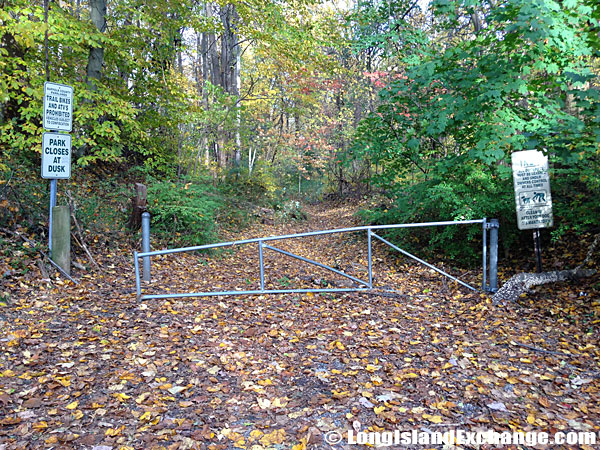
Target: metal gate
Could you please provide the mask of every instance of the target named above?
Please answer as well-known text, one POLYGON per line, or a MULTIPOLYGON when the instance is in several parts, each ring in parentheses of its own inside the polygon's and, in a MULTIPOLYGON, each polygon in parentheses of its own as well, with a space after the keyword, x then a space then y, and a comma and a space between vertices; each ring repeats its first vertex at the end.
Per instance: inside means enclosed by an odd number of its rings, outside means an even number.
POLYGON ((397 251, 471 290, 476 291, 481 291, 395 245, 373 231, 406 228, 464 225, 482 224, 482 240, 483 244, 482 255, 483 274, 482 279, 482 290, 488 292, 495 292, 497 288, 497 276, 498 220, 493 219, 489 221, 484 218, 476 220, 454 221, 364 226, 358 227, 326 230, 242 240, 173 249, 154 251, 149 251, 149 215, 147 215, 143 238, 145 244, 143 252, 134 252, 134 259, 137 296, 138 300, 212 296, 299 293, 343 292, 356 292, 373 290, 372 250, 372 239, 377 239, 397 251), (246 290, 158 294, 142 295, 141 287, 139 258, 143 258, 143 273, 145 282, 150 280, 150 258, 155 256, 251 244, 256 244, 259 258, 260 290, 246 290), (362 280, 337 269, 313 260, 267 244, 268 242, 314 236, 337 234, 366 231, 368 251, 368 280, 362 280), (284 289, 265 289, 265 268, 263 255, 266 249, 325 269, 349 279, 355 283, 357 287, 347 288, 284 289), (489 266, 488 263, 488 232, 489 236, 489 266), (488 281, 488 265, 489 267, 489 284, 488 281))

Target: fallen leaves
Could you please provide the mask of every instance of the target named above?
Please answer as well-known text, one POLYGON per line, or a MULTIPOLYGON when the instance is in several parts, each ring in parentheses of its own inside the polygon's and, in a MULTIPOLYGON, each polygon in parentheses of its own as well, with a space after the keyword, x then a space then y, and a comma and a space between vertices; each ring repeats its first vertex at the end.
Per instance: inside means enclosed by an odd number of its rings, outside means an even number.
MULTIPOLYGON (((382 248, 374 247, 376 286, 388 285, 394 294, 300 294, 148 301, 139 305, 131 293, 130 254, 120 267, 123 278, 85 278, 80 286, 66 286, 53 290, 28 291, 0 322, 5 332, 0 338, 0 408, 7 413, 0 418, 0 441, 37 443, 42 445, 117 450, 128 447, 187 450, 197 448, 213 450, 292 448, 300 450, 321 446, 326 432, 348 429, 377 431, 420 428, 436 430, 455 423, 500 430, 547 429, 586 431, 598 429, 600 385, 595 369, 600 361, 599 331, 583 299, 548 299, 530 307, 511 305, 497 309, 486 298, 443 285, 438 276, 388 255, 382 248)), ((236 281, 247 279, 249 287, 257 282, 255 249, 241 249, 216 256, 183 255, 180 259, 156 258, 151 288, 206 289, 216 284, 233 288, 236 281)), ((357 277, 365 275, 364 242, 333 238, 280 244, 313 260, 334 255, 357 277)), ((335 282, 331 275, 266 253, 267 283, 278 279, 313 285, 293 274, 310 274, 312 278, 335 282)))

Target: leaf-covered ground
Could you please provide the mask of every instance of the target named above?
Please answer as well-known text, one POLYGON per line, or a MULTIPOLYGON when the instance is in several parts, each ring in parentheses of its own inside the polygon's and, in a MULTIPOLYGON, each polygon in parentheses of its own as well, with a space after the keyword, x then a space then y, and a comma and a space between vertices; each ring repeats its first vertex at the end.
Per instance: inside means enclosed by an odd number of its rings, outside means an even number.
MULTIPOLYGON (((376 293, 298 294, 135 301, 131 248, 111 248, 98 258, 105 273, 78 273, 80 285, 31 278, 11 279, 1 288, 11 296, 0 309, 0 449, 204 449, 329 448, 323 437, 332 430, 445 430, 449 428, 539 431, 598 431, 600 424, 600 374, 598 277, 582 285, 570 284, 548 287, 510 306, 494 307, 487 296, 469 291, 374 245, 376 293)), ((257 246, 247 246, 208 255, 191 254, 155 258, 152 283, 143 286, 146 293, 259 288, 257 246)), ((359 278, 366 278, 366 238, 359 234, 277 242, 271 244, 331 265, 359 278)), ((266 278, 268 288, 349 286, 347 279, 266 250, 266 278)), ((291 227, 261 225, 231 238, 246 238, 351 225, 351 211, 341 206, 310 210, 310 220, 291 227)), ((470 283, 478 283, 475 271, 463 275, 470 283)))

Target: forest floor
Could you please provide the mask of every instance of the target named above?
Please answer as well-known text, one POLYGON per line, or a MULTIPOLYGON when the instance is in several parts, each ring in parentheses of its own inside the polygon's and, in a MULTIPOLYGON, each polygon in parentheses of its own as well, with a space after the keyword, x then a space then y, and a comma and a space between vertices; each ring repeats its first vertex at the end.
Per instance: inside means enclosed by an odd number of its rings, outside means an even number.
MULTIPOLYGON (((597 432, 600 428, 600 369, 598 276, 582 285, 570 283, 542 288, 515 304, 494 307, 489 297, 443 280, 438 274, 395 255, 380 245, 374 245, 375 293, 295 294, 215 297, 136 301, 131 248, 115 247, 97 258, 103 272, 77 272, 78 285, 60 279, 44 280, 32 272, 29 277, 12 278, 2 286, 11 298, 0 305, 0 450, 56 448, 105 450, 118 449, 276 449, 331 448, 326 442, 342 432, 344 439, 334 448, 344 448, 348 431, 431 431, 462 430, 597 432)), ((151 282, 142 286, 145 294, 259 288, 258 252, 255 244, 205 255, 181 254, 154 258, 151 282)), ((366 236, 353 234, 278 241, 276 246, 339 268, 361 279, 366 278, 366 236)), ((344 278, 265 249, 266 288, 348 286, 344 278)), ((309 220, 291 225, 258 225, 230 237, 240 239, 352 225, 352 209, 341 204, 309 208, 309 220)), ((477 270, 468 273, 444 267, 474 285, 479 284, 477 270)), ((442 448, 432 444, 413 448, 442 448)))

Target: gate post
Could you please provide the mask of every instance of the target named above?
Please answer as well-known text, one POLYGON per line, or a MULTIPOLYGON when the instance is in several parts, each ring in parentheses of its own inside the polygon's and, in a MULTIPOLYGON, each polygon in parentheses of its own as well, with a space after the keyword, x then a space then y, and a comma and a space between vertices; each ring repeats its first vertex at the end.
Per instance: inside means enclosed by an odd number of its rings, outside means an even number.
MULTIPOLYGON (((142 214, 142 252, 150 252, 150 215, 147 211, 142 214)), ((150 272, 150 256, 143 256, 143 281, 150 281, 151 277, 150 272)))
POLYGON ((263 245, 264 245, 262 240, 259 240, 258 244, 259 250, 260 279, 260 287, 261 291, 264 291, 265 287, 264 274, 264 268, 263 249, 263 245))
POLYGON ((490 233, 490 253, 489 276, 489 285, 488 292, 492 293, 497 292, 498 288, 497 283, 497 274, 498 252, 498 237, 499 221, 496 219, 491 219, 489 223, 490 233))
POLYGON ((367 231, 368 235, 368 286, 371 290, 373 287, 372 266, 372 229, 370 228, 369 227, 367 231))

